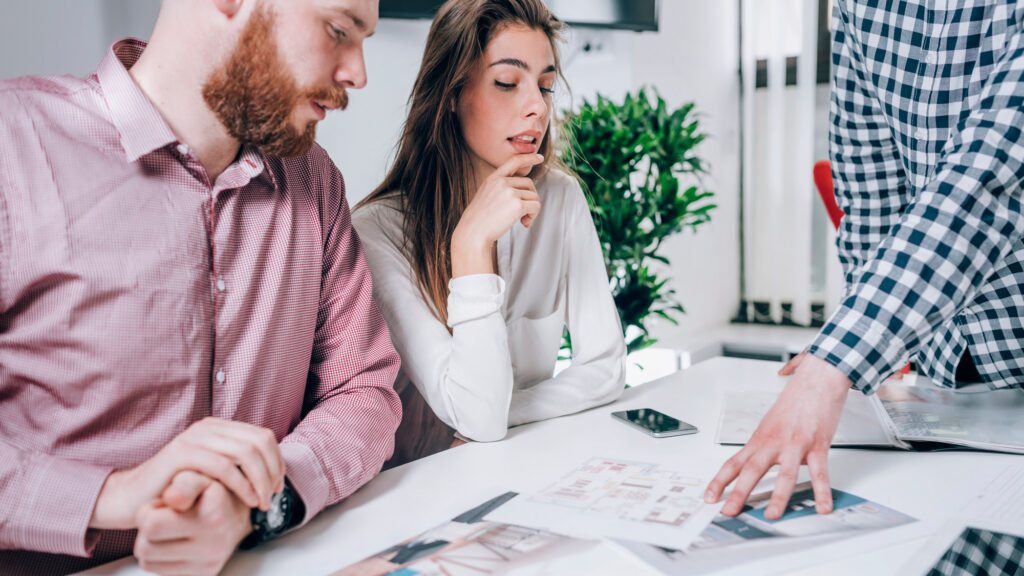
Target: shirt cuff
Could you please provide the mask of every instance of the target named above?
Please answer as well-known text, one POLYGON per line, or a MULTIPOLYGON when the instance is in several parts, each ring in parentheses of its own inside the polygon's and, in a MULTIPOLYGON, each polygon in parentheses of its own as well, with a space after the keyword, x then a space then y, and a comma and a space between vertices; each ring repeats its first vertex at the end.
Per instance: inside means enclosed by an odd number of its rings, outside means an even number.
POLYGON ((459 324, 483 318, 499 311, 503 305, 506 285, 503 279, 495 274, 477 274, 454 278, 449 281, 448 316, 448 326, 452 328, 459 324))
POLYGON ((883 380, 905 364, 908 356, 905 345, 880 322, 845 305, 837 310, 812 343, 808 349, 810 354, 833 365, 847 376, 855 388, 870 395, 883 380))
POLYGON ((297 528, 305 525, 323 509, 328 501, 330 486, 329 481, 319 461, 311 449, 307 446, 298 442, 281 443, 280 449, 286 466, 286 476, 301 499, 305 509, 305 517, 293 527, 297 528))
POLYGON ((99 531, 88 529, 101 489, 114 468, 93 465, 42 455, 34 461, 26 478, 26 489, 17 516, 17 524, 20 528, 20 547, 27 550, 81 557, 90 557, 99 539, 99 531))

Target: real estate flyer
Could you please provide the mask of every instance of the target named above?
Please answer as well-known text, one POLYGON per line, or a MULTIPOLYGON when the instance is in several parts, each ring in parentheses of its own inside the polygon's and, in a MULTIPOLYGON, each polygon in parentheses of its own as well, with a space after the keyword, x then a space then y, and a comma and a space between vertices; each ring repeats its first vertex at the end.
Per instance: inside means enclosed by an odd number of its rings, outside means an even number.
POLYGON ((534 494, 519 496, 487 516, 489 520, 538 528, 573 537, 593 539, 610 538, 624 538, 667 547, 686 548, 695 540, 716 515, 721 506, 704 504, 703 493, 707 479, 682 473, 656 464, 595 457, 570 472, 554 483, 534 494))

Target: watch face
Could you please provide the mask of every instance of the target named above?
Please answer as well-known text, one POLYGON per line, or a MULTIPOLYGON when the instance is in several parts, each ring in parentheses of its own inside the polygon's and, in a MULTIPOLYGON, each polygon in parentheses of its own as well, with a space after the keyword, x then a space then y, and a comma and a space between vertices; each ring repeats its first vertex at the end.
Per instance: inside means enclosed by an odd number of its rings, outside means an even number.
POLYGON ((266 514, 266 521, 270 529, 275 530, 284 525, 286 507, 284 501, 284 493, 283 491, 276 494, 272 497, 271 504, 266 514))

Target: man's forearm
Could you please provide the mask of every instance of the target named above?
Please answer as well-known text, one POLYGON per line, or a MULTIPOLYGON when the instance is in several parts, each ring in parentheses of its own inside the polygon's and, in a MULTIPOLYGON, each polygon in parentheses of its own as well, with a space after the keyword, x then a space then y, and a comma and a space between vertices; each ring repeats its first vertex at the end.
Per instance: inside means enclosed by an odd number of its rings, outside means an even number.
POLYGON ((391 387, 383 388, 369 386, 338 395, 317 405, 282 442, 281 451, 286 464, 287 476, 304 503, 305 515, 301 523, 305 524, 325 507, 344 499, 376 475, 393 452, 395 432, 401 417, 401 405, 398 396, 391 387))

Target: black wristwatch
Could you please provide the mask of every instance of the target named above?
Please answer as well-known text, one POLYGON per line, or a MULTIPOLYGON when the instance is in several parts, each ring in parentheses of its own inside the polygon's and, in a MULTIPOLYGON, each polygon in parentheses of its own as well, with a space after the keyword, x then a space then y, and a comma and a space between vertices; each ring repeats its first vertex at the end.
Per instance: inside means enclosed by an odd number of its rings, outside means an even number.
POLYGON ((281 534, 303 520, 305 511, 303 502, 291 485, 286 481, 284 489, 272 497, 269 509, 265 512, 257 508, 252 508, 250 513, 252 532, 240 543, 239 548, 243 550, 252 548, 281 534))

